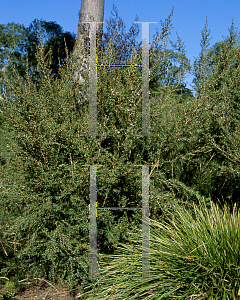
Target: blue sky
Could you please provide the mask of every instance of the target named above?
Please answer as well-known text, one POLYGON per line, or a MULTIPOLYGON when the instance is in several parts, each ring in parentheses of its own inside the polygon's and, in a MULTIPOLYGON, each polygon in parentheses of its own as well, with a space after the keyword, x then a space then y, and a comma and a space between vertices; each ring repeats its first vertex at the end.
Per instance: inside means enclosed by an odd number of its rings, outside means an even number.
MULTIPOLYGON (((186 46, 187 56, 193 64, 194 57, 199 56, 200 49, 201 30, 203 29, 207 16, 208 20, 208 27, 211 31, 210 35, 212 38, 210 46, 226 37, 233 18, 235 27, 239 28, 240 18, 239 14, 240 8, 240 1, 235 1, 231 0, 227 1, 219 0, 196 0, 192 1, 186 0, 179 1, 173 0, 164 1, 154 0, 142 1, 144 0, 131 0, 127 1, 119 0, 105 0, 104 21, 111 17, 111 11, 115 3, 120 17, 126 25, 126 32, 129 29, 137 14, 140 21, 158 22, 167 18, 174 6, 172 21, 173 28, 171 39, 176 42, 176 31, 186 46)), ((35 19, 42 19, 48 21, 55 21, 62 26, 64 31, 68 31, 77 33, 78 17, 78 13, 81 7, 81 0, 40 0, 0 0, 1 7, 0 14, 0 24, 6 24, 12 22, 22 24, 27 27, 35 19)), ((156 32, 156 28, 160 28, 160 24, 150 24, 150 44, 152 41, 152 37, 156 32)), ((189 89, 192 79, 192 75, 187 78, 189 89)), ((141 30, 140 32, 137 41, 141 41, 141 30)))

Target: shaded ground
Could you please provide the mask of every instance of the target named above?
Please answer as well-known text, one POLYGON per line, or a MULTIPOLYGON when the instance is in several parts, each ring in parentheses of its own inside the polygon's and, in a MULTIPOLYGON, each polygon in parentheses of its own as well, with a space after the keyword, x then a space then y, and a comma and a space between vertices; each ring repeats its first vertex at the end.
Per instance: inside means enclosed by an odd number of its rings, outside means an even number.
POLYGON ((80 290, 80 288, 77 288, 72 291, 69 292, 70 289, 68 284, 60 285, 52 285, 52 287, 48 281, 41 280, 33 280, 35 281, 28 282, 24 284, 24 290, 15 294, 13 297, 7 299, 18 300, 26 299, 31 300, 41 300, 39 299, 48 300, 66 300, 81 299, 81 296, 79 296, 80 290))

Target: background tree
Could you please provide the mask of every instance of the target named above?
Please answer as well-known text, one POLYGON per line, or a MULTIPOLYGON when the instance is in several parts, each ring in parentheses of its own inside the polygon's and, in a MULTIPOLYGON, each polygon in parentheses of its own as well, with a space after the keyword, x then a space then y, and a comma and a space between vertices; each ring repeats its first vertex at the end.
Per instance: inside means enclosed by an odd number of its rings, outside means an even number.
POLYGON ((30 25, 27 29, 28 35, 27 43, 26 48, 29 60, 33 69, 36 73, 37 60, 36 62, 36 49, 40 42, 39 37, 40 29, 42 37, 44 48, 44 53, 47 54, 51 48, 51 52, 52 60, 50 67, 52 71, 52 75, 59 77, 58 70, 60 66, 64 61, 66 57, 65 41, 66 43, 67 49, 70 54, 73 51, 75 43, 75 37, 74 33, 64 32, 61 26, 55 22, 48 22, 43 20, 39 20, 35 19, 30 25))
POLYGON ((37 47, 39 44, 39 37, 40 29, 43 38, 44 52, 45 56, 51 48, 52 52, 52 61, 50 66, 53 76, 58 76, 59 62, 60 60, 60 66, 66 58, 65 43, 70 54, 73 50, 75 43, 75 35, 69 32, 64 32, 61 26, 55 22, 49 22, 42 20, 35 19, 27 28, 22 25, 13 23, 9 23, 6 25, 0 24, 0 70, 1 93, 2 95, 4 86, 2 69, 5 65, 7 74, 13 78, 14 73, 12 67, 7 62, 8 57, 10 57, 13 64, 20 76, 24 79, 26 79, 26 58, 28 55, 28 62, 30 67, 30 71, 29 75, 37 74, 36 65, 37 67, 36 54, 37 47))
POLYGON ((2 72, 5 65, 7 64, 6 71, 9 75, 11 72, 11 68, 8 66, 7 61, 8 57, 10 56, 13 63, 16 67, 19 73, 24 73, 24 63, 25 63, 23 55, 26 53, 24 50, 26 44, 27 36, 27 29, 23 25, 12 23, 5 25, 0 23, 0 75, 1 95, 3 88, 4 83, 3 80, 3 74, 2 72))
POLYGON ((193 67, 193 71, 194 77, 192 86, 196 92, 196 96, 199 97, 200 87, 204 75, 207 76, 207 74, 206 73, 210 63, 209 62, 209 57, 206 57, 206 52, 210 44, 210 42, 211 38, 209 37, 210 33, 210 30, 208 29, 207 18, 206 16, 206 20, 204 28, 201 32, 202 36, 201 40, 200 41, 201 50, 199 56, 199 58, 195 58, 194 64, 193 67))
MULTIPOLYGON (((163 92, 167 88, 175 91, 177 95, 181 95, 181 97, 185 94, 191 95, 191 91, 186 88, 185 77, 186 73, 190 71, 191 69, 190 61, 187 59, 186 54, 185 47, 178 35, 177 36, 177 42, 173 42, 168 38, 171 34, 172 26, 171 20, 173 13, 173 9, 164 23, 161 19, 160 21, 161 27, 161 35, 156 29, 156 33, 153 37, 153 42, 150 46, 150 58, 149 62, 150 68, 150 77, 149 86, 151 94, 158 94, 163 92), (172 47, 169 50, 168 46, 168 41, 172 47)), ((140 59, 139 64, 141 64, 142 48, 141 49, 142 42, 136 42, 136 39, 140 31, 139 25, 134 22, 130 28, 128 34, 125 30, 126 26, 121 18, 119 17, 117 8, 114 4, 112 12, 111 10, 112 17, 106 20, 106 32, 103 33, 102 44, 103 54, 109 45, 110 41, 116 54, 116 58, 113 64, 124 64, 130 58, 132 53, 136 53, 140 59), (114 35, 114 40, 111 39, 114 35)), ((99 55, 98 59, 99 64, 104 63, 99 55)), ((136 16, 134 21, 137 22, 140 18, 136 16)), ((111 71, 114 68, 110 68, 111 71)))
POLYGON ((227 44, 229 49, 236 47, 238 43, 239 37, 237 33, 237 28, 234 27, 233 20, 231 26, 228 30, 230 34, 224 40, 216 43, 211 47, 209 48, 211 38, 210 37, 210 31, 207 24, 207 17, 206 22, 204 28, 201 32, 202 32, 202 37, 200 42, 201 50, 198 58, 195 59, 193 67, 193 73, 194 77, 192 86, 196 92, 196 96, 199 97, 200 93, 203 89, 205 80, 211 75, 216 68, 219 62, 221 56, 224 50, 225 44, 227 44))
POLYGON ((199 86, 199 93, 198 100, 200 105, 208 112, 207 117, 203 122, 205 129, 204 137, 207 143, 212 147, 215 158, 211 174, 208 178, 209 182, 209 193, 215 202, 219 201, 221 204, 228 203, 232 210, 235 201, 239 206, 239 174, 237 161, 239 156, 238 152, 239 136, 240 107, 239 96, 239 87, 240 77, 239 72, 240 60, 239 51, 240 47, 238 34, 233 24, 229 30, 229 36, 225 37, 223 41, 217 43, 205 53, 208 64, 206 65, 204 77, 199 86))
MULTIPOLYGON (((167 50, 167 45, 169 34, 172 28, 171 19, 173 13, 173 9, 168 17, 163 24, 161 20, 162 31, 162 35, 155 37, 156 42, 153 47, 157 48, 151 50, 150 68, 157 66, 157 70, 152 69, 150 77, 150 90, 157 89, 166 86, 176 89, 177 95, 181 95, 186 94, 191 97, 191 91, 186 88, 186 84, 184 82, 184 77, 191 69, 190 62, 186 57, 185 47, 178 35, 177 36, 178 39, 176 43, 170 42, 173 49, 167 50), (157 47, 155 45, 162 41, 164 44, 157 47), (156 60, 158 60, 158 64, 156 64, 156 60)), ((98 52, 101 48, 106 49, 109 42, 115 33, 113 44, 113 48, 117 53, 117 60, 113 64, 123 64, 131 54, 132 50, 141 55, 141 43, 136 43, 133 39, 137 37, 139 33, 139 27, 137 24, 133 24, 129 30, 129 33, 122 35, 126 27, 121 18, 118 17, 118 12, 115 5, 113 5, 113 12, 111 12, 114 18, 110 18, 107 23, 107 32, 103 33, 103 26, 98 26, 97 31, 97 38, 99 38, 98 46, 98 52)), ((77 53, 77 48, 80 44, 81 39, 83 39, 83 47, 86 51, 84 55, 86 55, 78 71, 75 72, 74 80, 79 80, 79 84, 85 81, 81 75, 82 71, 87 68, 89 43, 89 25, 80 23, 87 20, 103 21, 104 11, 104 1, 99 1, 93 0, 91 1, 81 1, 81 10, 79 15, 78 32, 75 48, 75 52, 77 53)), ((87 100, 87 96, 86 91, 78 91, 82 98, 77 101, 79 103, 87 100)), ((136 16, 135 21, 139 18, 136 16)), ((98 58, 100 64, 101 59, 98 58)))
MULTIPOLYGON (((3 76, 3 69, 5 69, 5 75, 13 81, 16 81, 16 77, 13 68, 23 80, 26 80, 26 72, 27 70, 26 57, 28 57, 29 70, 28 74, 37 86, 39 85, 39 73, 37 70, 37 66, 36 53, 40 42, 39 37, 40 30, 43 37, 44 56, 51 50, 52 58, 50 66, 51 76, 55 77, 59 77, 58 71, 60 66, 62 65, 66 57, 66 50, 71 53, 75 44, 75 36, 69 32, 64 32, 61 26, 54 22, 49 22, 35 19, 34 21, 30 23, 29 27, 25 27, 22 25, 13 23, 9 23, 6 25, 0 24, 0 85, 1 89, 0 98, 2 94, 3 96, 5 84, 3 76), (9 57, 11 59, 12 65, 8 62, 9 57)), ((4 134, 0 134, 0 159, 2 163, 6 164, 5 154, 8 152, 7 145, 4 134)), ((10 131, 13 136, 14 132, 13 128, 10 129, 7 118, 6 119, 2 110, 0 112, 0 128, 5 131, 10 131)))

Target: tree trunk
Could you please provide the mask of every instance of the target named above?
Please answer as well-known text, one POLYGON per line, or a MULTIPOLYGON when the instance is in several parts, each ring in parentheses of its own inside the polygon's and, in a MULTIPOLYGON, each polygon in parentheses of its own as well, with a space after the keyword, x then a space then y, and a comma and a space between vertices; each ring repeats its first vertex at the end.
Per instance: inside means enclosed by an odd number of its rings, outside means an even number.
MULTIPOLYGON (((104 0, 81 0, 81 10, 79 14, 78 30, 76 42, 74 50, 74 54, 76 54, 79 59, 79 66, 77 67, 78 71, 75 72, 74 77, 74 81, 79 80, 79 85, 85 82, 81 75, 82 70, 88 68, 89 58, 89 49, 90 43, 89 36, 90 24, 81 23, 83 22, 94 21, 99 22, 103 22, 104 14, 104 0), (83 56, 77 53, 78 51, 79 46, 84 52, 83 56)), ((102 41, 103 27, 103 23, 97 25, 96 33, 97 31, 96 37, 99 37, 100 41, 102 41)), ((87 99, 87 95, 86 91, 78 91, 79 95, 81 95, 80 100, 79 98, 78 103, 85 102, 87 99)), ((101 46, 100 43, 98 50, 100 50, 101 46)))

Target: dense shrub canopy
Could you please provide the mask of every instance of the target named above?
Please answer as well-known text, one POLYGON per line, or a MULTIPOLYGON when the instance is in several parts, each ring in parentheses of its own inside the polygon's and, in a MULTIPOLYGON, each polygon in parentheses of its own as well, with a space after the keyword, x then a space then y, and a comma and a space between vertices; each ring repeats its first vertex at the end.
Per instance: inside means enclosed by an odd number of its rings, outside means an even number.
MULTIPOLYGON (((74 285, 83 277, 88 277, 89 207, 89 168, 81 165, 104 165, 97 169, 97 193, 98 207, 122 206, 127 207, 141 207, 142 183, 141 168, 134 165, 154 165, 150 170, 150 204, 151 218, 161 220, 163 211, 174 210, 176 204, 184 206, 189 212, 193 213, 192 204, 204 200, 209 207, 211 198, 216 202, 228 203, 232 207, 234 202, 239 203, 239 171, 238 162, 239 124, 238 119, 239 51, 227 47, 220 56, 217 68, 202 86, 198 100, 191 96, 180 98, 179 90, 184 86, 181 80, 172 80, 163 76, 165 66, 170 59, 173 52, 163 62, 164 47, 157 51, 156 40, 150 49, 151 67, 155 74, 152 78, 151 92, 158 92, 156 97, 150 96, 151 110, 151 132, 159 136, 133 136, 141 133, 141 68, 99 68, 97 72, 98 125, 98 134, 107 136, 87 136, 89 128, 89 103, 79 104, 76 96, 79 90, 88 89, 89 78, 87 70, 83 72, 84 85, 72 80, 75 71, 73 61, 77 59, 72 54, 58 70, 59 77, 52 77, 51 60, 40 43, 36 57, 37 63, 36 74, 32 74, 27 71, 24 80, 17 72, 12 75, 5 76, 5 92, 0 101, 3 116, 2 137, 7 146, 1 155, 1 167, 2 181, 1 198, 4 205, 1 235, 9 256, 4 269, 6 276, 14 274, 20 280, 27 274, 33 276, 37 274, 53 280, 59 277, 74 285), (225 110, 231 110, 230 114, 225 114, 225 110), (11 240, 14 244, 14 250, 10 244, 11 240)), ((140 241, 141 212, 125 211, 98 211, 97 221, 98 231, 98 252, 103 253, 113 253, 118 243, 127 242, 133 233, 137 234, 140 241)), ((106 50, 98 55, 98 64, 113 64, 118 57, 114 50, 114 40, 110 39, 106 50)), ((189 63, 181 49, 178 57, 182 64, 182 72, 186 73, 189 68, 189 63)), ((132 55, 125 63, 140 65, 142 60, 141 53, 132 55)), ((169 19, 163 27, 158 41, 164 41, 169 23, 169 19)), ((2 263, 5 254, 1 256, 2 263)))

